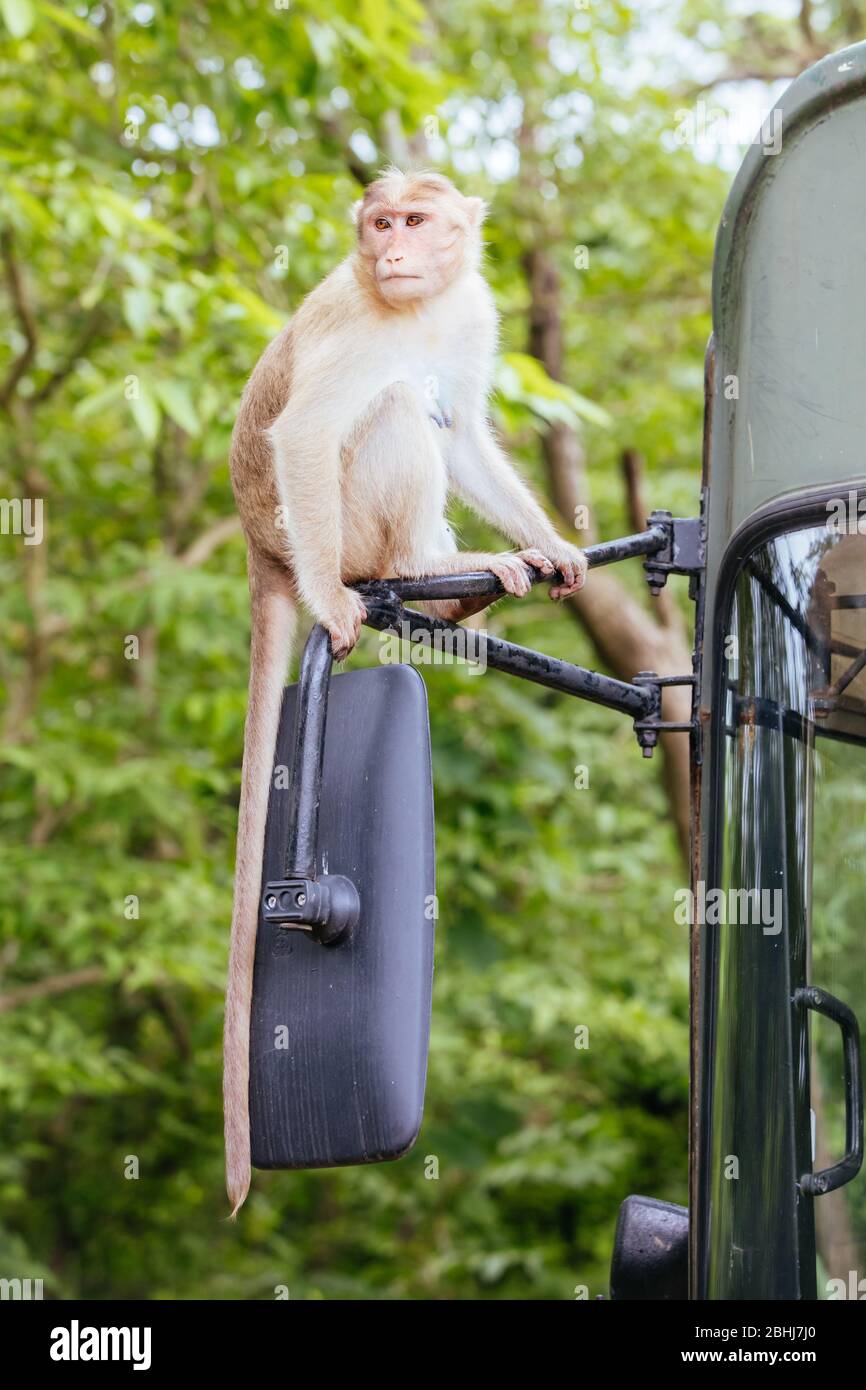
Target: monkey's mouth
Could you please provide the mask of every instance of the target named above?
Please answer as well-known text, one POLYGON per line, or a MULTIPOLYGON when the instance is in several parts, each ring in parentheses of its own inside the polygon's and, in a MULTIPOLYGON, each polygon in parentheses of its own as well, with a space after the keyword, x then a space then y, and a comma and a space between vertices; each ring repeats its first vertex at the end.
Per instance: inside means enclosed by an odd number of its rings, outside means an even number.
POLYGON ((396 274, 383 277, 383 282, 389 282, 395 280, 419 280, 423 277, 417 275, 409 274, 396 274))

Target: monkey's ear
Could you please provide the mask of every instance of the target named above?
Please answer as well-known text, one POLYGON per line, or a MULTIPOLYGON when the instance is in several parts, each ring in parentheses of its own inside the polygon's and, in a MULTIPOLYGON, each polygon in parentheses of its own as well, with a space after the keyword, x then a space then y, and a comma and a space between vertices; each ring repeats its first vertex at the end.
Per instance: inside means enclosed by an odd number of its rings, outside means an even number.
POLYGON ((471 226, 475 228, 480 227, 484 220, 488 210, 488 206, 484 199, 477 197, 465 197, 464 202, 471 226))
POLYGON ((363 199, 359 199, 351 206, 350 213, 350 218, 353 225, 357 228, 363 203, 363 199))

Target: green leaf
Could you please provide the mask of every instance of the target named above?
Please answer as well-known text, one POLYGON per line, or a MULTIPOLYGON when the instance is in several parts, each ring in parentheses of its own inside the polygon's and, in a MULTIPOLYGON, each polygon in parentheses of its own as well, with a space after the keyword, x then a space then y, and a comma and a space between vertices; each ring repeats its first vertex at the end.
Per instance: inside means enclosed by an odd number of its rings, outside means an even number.
POLYGON ((122 300, 124 316, 135 336, 141 338, 145 337, 152 326, 156 310, 156 302, 150 291, 142 287, 128 287, 123 291, 122 300))
POLYGON ((19 181, 9 179, 6 184, 6 191, 37 230, 46 235, 53 235, 56 231, 56 221, 46 206, 44 199, 36 197, 19 181))
POLYGON ((162 298, 165 311, 184 332, 190 331, 193 325, 192 311, 197 301, 196 291, 184 281, 174 281, 164 286, 162 298))
POLYGON ((19 39, 24 38, 31 30, 35 21, 35 12, 30 0, 0 0, 0 12, 6 27, 14 38, 19 39))
POLYGON ((97 198, 94 202, 94 212, 99 222, 112 239, 118 242, 122 240, 124 232, 124 221, 115 208, 97 198))
POLYGON ((104 388, 91 393, 78 402, 74 411, 75 418, 80 422, 84 422, 98 415, 108 408, 114 406, 123 396, 123 382, 119 380, 104 388))
POLYGON ((93 25, 89 24, 78 16, 55 5, 42 0, 39 4, 39 10, 56 23, 79 37, 97 45, 100 40, 100 31, 93 25))
POLYGON ((227 284, 226 289, 228 296, 247 310, 251 318, 257 323, 270 331, 277 331, 285 325, 286 318, 252 290, 237 282, 232 281, 227 284))
POLYGON ((190 388, 185 382, 178 379, 154 382, 155 392, 167 415, 189 434, 193 436, 200 434, 200 422, 194 405, 190 388))
POLYGON ((130 408, 134 419, 146 441, 152 445, 158 437, 161 420, 161 409, 155 394, 148 386, 140 382, 138 395, 129 400, 130 408))
POLYGON ((113 189, 102 187, 91 192, 91 201, 97 216, 111 236, 120 239, 126 230, 132 229, 143 233, 154 242, 171 246, 177 249, 184 249, 186 243, 168 228, 140 210, 136 204, 113 189))
POLYGON ((551 378, 540 361, 526 353, 512 352, 503 355, 498 365, 497 386, 507 400, 523 404, 547 421, 576 425, 582 417, 603 428, 609 428, 613 422, 606 411, 568 386, 551 378))

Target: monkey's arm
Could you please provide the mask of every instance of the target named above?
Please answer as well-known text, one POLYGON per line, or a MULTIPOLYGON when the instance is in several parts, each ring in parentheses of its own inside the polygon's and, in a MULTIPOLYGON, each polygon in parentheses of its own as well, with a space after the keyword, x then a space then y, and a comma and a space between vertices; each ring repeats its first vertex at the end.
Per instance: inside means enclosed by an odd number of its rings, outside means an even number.
POLYGON ((335 657, 341 660, 357 640, 366 611, 359 597, 342 583, 341 437, 345 426, 338 408, 329 409, 330 402, 302 393, 292 398, 270 429, 278 493, 282 501, 282 516, 290 553, 289 557, 300 597, 315 619, 330 630, 335 657))
POLYGON ((563 575, 563 583, 551 588, 551 597, 561 598, 581 587, 586 575, 586 562, 582 551, 560 537, 530 490, 520 478, 499 445, 486 421, 480 420, 469 428, 456 428, 449 460, 449 473, 454 492, 473 507, 479 514, 522 548, 540 550, 563 575))

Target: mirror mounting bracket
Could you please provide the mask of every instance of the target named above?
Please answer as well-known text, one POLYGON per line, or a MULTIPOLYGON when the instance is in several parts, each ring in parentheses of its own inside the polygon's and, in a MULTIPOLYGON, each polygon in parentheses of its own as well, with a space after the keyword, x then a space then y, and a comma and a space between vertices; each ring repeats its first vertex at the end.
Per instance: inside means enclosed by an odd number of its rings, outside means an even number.
POLYGON ((351 880, 342 875, 323 874, 319 879, 296 877, 267 882, 263 894, 263 921, 290 929, 307 931, 319 944, 331 946, 339 944, 349 936, 357 924, 360 914, 360 901, 357 889, 351 880))
MULTIPOLYGON (((655 672, 639 672, 631 684, 458 625, 403 607, 405 599, 436 599, 502 595, 502 584, 491 572, 371 581, 355 585, 367 608, 366 624, 376 629, 419 632, 432 644, 438 634, 458 633, 478 650, 466 652, 471 662, 482 652, 486 664, 522 678, 616 710, 632 718, 636 736, 645 757, 651 756, 663 731, 696 732, 696 722, 666 722, 661 716, 663 687, 677 685, 697 686, 696 675, 659 677, 655 672)), ((320 623, 310 633, 300 664, 294 738, 289 773, 290 797, 284 878, 265 883, 261 899, 262 921, 289 929, 306 930, 320 944, 335 945, 348 940, 360 917, 360 902, 356 886, 346 877, 318 871, 317 841, 328 699, 333 658, 329 634, 320 623)), ((585 554, 590 568, 642 556, 651 593, 658 594, 671 573, 691 576, 690 596, 694 597, 706 562, 703 518, 676 518, 667 510, 653 511, 644 532, 587 547, 585 554)), ((533 584, 549 578, 536 569, 533 584)))
POLYGON ((648 527, 653 530, 662 530, 665 535, 665 543, 644 561, 644 570, 651 594, 657 597, 665 585, 670 573, 690 576, 690 598, 696 598, 696 579, 704 572, 706 560, 705 533, 703 518, 675 518, 668 510, 655 510, 648 519, 648 527))
POLYGON ((645 717, 634 722, 634 729, 644 757, 651 757, 657 742, 659 732, 680 732, 697 733, 698 723, 695 717, 688 721, 666 721, 661 718, 662 688, 674 686, 691 686, 693 691, 697 684, 697 678, 695 674, 661 677, 653 672, 638 672, 633 679, 634 684, 651 693, 653 702, 651 710, 645 717))
POLYGON ((348 940, 360 917, 360 901, 356 885, 346 877, 317 871, 317 845, 327 713, 332 661, 331 639, 325 627, 315 625, 303 652, 299 676, 297 709, 289 781, 292 793, 289 805, 284 879, 266 882, 262 895, 262 921, 290 929, 306 930, 322 945, 335 946, 348 940))

